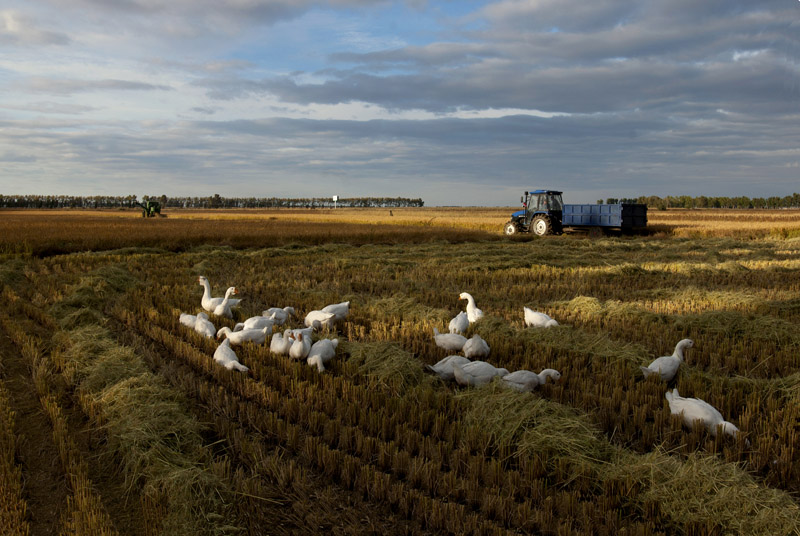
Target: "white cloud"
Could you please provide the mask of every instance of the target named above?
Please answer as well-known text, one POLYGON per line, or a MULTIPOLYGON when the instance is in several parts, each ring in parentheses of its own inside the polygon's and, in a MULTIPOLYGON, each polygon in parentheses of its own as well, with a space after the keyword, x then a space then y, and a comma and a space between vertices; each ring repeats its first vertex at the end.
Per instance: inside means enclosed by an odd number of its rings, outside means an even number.
POLYGON ((36 21, 19 11, 11 10, 2 10, 0 13, 0 44, 15 45, 65 45, 69 43, 69 38, 64 34, 58 32, 42 29, 37 26, 36 21))

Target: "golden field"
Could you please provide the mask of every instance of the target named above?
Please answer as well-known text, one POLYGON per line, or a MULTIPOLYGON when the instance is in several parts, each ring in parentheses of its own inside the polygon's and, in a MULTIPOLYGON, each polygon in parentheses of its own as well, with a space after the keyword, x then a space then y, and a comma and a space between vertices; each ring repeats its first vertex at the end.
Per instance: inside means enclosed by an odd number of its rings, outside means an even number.
MULTIPOLYGON (((516 208, 453 207, 447 208, 346 209, 264 209, 218 210, 164 209, 165 218, 142 219, 137 210, 60 210, 6 209, 0 212, 0 251, 29 251, 36 254, 47 254, 131 246, 156 247, 182 249, 209 242, 240 248, 278 245, 280 240, 320 243, 341 236, 348 241, 419 241, 431 236, 435 239, 460 240, 482 233, 500 236, 504 224, 516 208)), ((800 210, 769 210, 672 209, 664 211, 649 210, 648 234, 681 237, 731 237, 754 238, 769 236, 788 238, 800 235, 800 210)))
POLYGON ((581 235, 506 238, 499 233, 512 208, 310 211, 172 211, 164 218, 144 220, 134 212, 3 211, 0 270, 0 442, 6 455, 0 459, 0 533, 5 534, 521 534, 800 534, 800 331, 800 243, 797 211, 650 211, 651 235, 592 238, 581 235), (235 284, 243 301, 232 319, 210 316, 216 327, 229 326, 272 306, 295 306, 294 328, 309 311, 348 299, 352 313, 337 330, 313 336, 340 339, 336 356, 324 373, 250 342, 235 349, 248 374, 225 370, 210 359, 219 343, 179 324, 179 312, 200 312, 199 274, 209 277, 216 297, 235 284), (448 354, 433 343, 432 328, 442 330, 464 305, 457 294, 470 291, 487 316, 469 329, 490 343, 489 363, 512 370, 558 369, 563 377, 530 393, 516 393, 496 383, 471 389, 440 381, 424 369, 448 354), (741 430, 740 438, 715 437, 699 425, 689 429, 670 412, 664 394, 669 389, 708 401, 741 430), (642 376, 639 367, 671 351, 683 337, 696 342, 672 383, 642 376), (549 313, 562 325, 547 329, 524 328, 522 306, 549 313))

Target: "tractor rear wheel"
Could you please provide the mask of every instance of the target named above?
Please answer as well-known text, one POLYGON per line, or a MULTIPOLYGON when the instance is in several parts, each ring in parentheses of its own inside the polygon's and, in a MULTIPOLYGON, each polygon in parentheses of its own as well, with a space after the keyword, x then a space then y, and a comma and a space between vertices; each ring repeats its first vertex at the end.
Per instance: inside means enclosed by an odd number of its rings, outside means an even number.
POLYGON ((537 216, 532 223, 532 228, 534 233, 539 236, 543 236, 551 233, 552 231, 551 225, 549 219, 545 217, 541 216, 537 216))
POLYGON ((504 227, 504 234, 510 236, 517 234, 518 230, 516 226, 513 222, 507 222, 504 227))

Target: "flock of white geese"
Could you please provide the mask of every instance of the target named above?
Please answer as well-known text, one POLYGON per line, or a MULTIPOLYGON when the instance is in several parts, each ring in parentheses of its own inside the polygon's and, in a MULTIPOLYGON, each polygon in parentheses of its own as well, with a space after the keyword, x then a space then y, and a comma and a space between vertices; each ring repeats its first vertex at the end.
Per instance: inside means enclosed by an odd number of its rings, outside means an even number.
MULTIPOLYGON (((263 345, 271 334, 270 351, 278 355, 286 355, 295 360, 305 360, 309 366, 316 366, 319 372, 323 372, 326 364, 335 357, 338 340, 323 338, 313 343, 312 334, 315 330, 332 330, 348 316, 350 301, 332 304, 308 313, 304 319, 304 328, 288 329, 272 333, 275 327, 284 326, 295 313, 294 307, 273 307, 236 325, 232 331, 228 326, 216 330, 207 313, 233 319, 231 308, 238 306, 241 300, 231 297, 237 294, 237 287, 229 287, 223 297, 212 297, 210 283, 206 277, 200 275, 197 282, 205 288, 200 304, 205 311, 194 315, 182 313, 179 319, 180 323, 209 338, 223 339, 212 358, 226 369, 247 372, 249 368, 240 363, 232 347, 247 342, 263 345)), ((428 369, 444 381, 455 381, 460 385, 477 387, 487 384, 497 378, 506 386, 519 392, 529 392, 547 382, 548 377, 557 382, 562 376, 557 370, 547 368, 538 373, 526 370, 509 371, 481 360, 489 356, 490 348, 487 342, 477 334, 468 339, 463 335, 473 323, 480 321, 484 314, 477 306, 472 295, 463 291, 458 298, 467 302, 466 308, 450 321, 447 334, 434 329, 434 340, 436 345, 450 352, 460 352, 464 355, 450 354, 434 365, 427 365, 428 369)), ((692 428, 699 420, 713 437, 721 432, 734 437, 738 437, 739 429, 733 424, 725 420, 719 411, 702 399, 681 397, 676 388, 664 394, 672 414, 681 415, 685 426, 692 428)), ((659 357, 646 367, 640 367, 644 376, 657 375, 665 382, 672 381, 685 357, 685 352, 694 346, 692 339, 683 339, 677 343, 672 355, 659 357)), ((557 321, 546 314, 523 307, 525 327, 546 328, 560 325, 557 321)))

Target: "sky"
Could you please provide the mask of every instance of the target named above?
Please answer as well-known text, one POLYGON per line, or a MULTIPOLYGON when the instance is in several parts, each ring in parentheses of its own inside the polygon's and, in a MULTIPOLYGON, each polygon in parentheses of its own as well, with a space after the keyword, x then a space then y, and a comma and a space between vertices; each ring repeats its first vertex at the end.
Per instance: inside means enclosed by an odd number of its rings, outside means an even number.
POLYGON ((565 202, 592 202, 602 198, 646 195, 783 196, 800 190, 800 0, 502 0, 498 1, 254 0, 5 0, 0 6, 0 194, 221 196, 234 197, 421 197, 427 206, 513 206, 523 191, 542 188, 563 190, 565 202))

